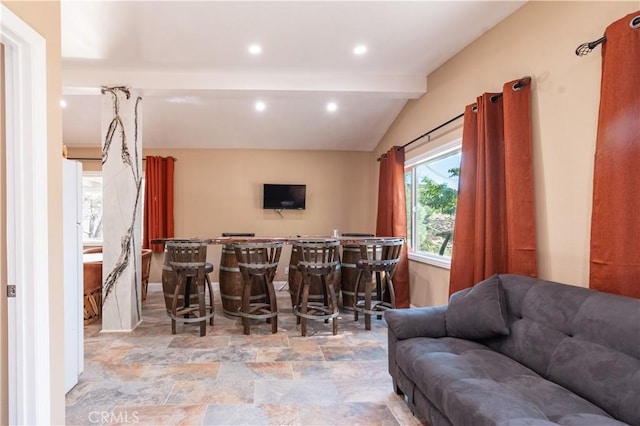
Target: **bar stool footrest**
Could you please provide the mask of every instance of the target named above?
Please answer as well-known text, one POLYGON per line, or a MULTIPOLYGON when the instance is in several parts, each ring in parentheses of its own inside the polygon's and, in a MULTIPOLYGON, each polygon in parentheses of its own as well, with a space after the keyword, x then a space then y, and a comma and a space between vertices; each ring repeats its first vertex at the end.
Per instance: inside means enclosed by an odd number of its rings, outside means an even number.
POLYGON ((299 311, 297 305, 293 309, 294 314, 299 317, 304 318, 315 320, 323 320, 335 318, 339 316, 340 312, 329 312, 330 308, 319 306, 314 306, 310 304, 308 306, 308 312, 305 314, 299 311))
POLYGON ((236 315, 242 318, 245 318, 257 320, 269 319, 275 317, 277 317, 279 312, 277 311, 273 312, 269 311, 268 313, 262 313, 258 314, 254 313, 245 313, 238 311, 236 315))
POLYGON ((373 315, 379 315, 386 310, 393 309, 390 303, 386 302, 378 301, 372 301, 371 309, 367 310, 364 307, 364 301, 358 301, 354 307, 354 311, 361 313, 373 315))
POLYGON ((210 312, 204 316, 198 316, 190 318, 183 317, 192 313, 197 313, 198 309, 184 309, 186 310, 178 311, 176 315, 174 315, 169 311, 167 311, 169 317, 177 322, 184 323, 195 323, 203 321, 206 321, 214 316, 214 312, 210 312))

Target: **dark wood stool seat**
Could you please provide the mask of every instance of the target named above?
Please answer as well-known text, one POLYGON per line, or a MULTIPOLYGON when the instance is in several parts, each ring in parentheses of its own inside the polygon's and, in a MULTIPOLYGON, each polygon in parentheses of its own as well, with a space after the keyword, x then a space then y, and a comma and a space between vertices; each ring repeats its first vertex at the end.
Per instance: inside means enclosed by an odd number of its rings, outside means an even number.
POLYGON ((278 326, 277 318, 278 314, 277 302, 273 282, 277 268, 283 244, 276 241, 276 243, 237 243, 233 245, 238 265, 243 281, 241 300, 241 305, 238 310, 238 315, 242 318, 244 335, 250 335, 250 319, 259 320, 263 319, 271 323, 272 333, 276 333, 278 326), (267 299, 263 301, 252 300, 252 288, 260 286, 267 299))
POLYGON ((296 244, 300 258, 297 265, 302 277, 301 285, 297 289, 296 302, 293 308, 294 313, 297 317, 297 323, 301 325, 301 336, 307 336, 307 319, 327 321, 332 318, 332 327, 333 335, 337 335, 339 309, 337 296, 334 288, 335 276, 339 259, 339 250, 340 244, 338 240, 311 240, 309 241, 301 241, 296 244), (322 294, 321 300, 310 298, 310 291, 311 287, 320 287, 322 294))
POLYGON ((404 238, 389 238, 365 241, 360 244, 361 259, 355 264, 358 271, 356 282, 354 305, 354 320, 358 321, 358 314, 363 312, 365 319, 365 330, 371 330, 371 315, 375 315, 381 320, 381 313, 385 310, 395 308, 395 295, 392 278, 400 258, 400 254, 404 242, 404 238), (372 294, 372 286, 367 284, 373 281, 372 273, 375 277, 375 300, 372 294), (359 296, 362 291, 365 297, 359 296))
POLYGON ((172 334, 176 334, 176 323, 200 323, 200 335, 205 337, 207 320, 213 325, 214 310, 213 299, 213 293, 210 281, 206 272, 206 259, 207 243, 200 241, 168 241, 166 247, 168 259, 168 263, 173 269, 177 277, 177 284, 174 290, 171 309, 169 315, 172 321, 172 334), (197 305, 191 305, 191 288, 196 288, 198 301, 197 305), (205 297, 205 281, 210 294, 208 307, 205 297), (179 296, 184 294, 184 303, 183 307, 178 307, 179 296))

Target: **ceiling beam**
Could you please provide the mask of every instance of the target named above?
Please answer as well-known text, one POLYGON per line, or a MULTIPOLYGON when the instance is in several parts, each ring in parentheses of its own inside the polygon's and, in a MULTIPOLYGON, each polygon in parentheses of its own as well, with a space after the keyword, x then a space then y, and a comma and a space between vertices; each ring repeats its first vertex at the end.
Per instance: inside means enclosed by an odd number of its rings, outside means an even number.
POLYGON ((104 85, 126 85, 141 91, 146 96, 174 94, 184 94, 191 91, 226 91, 253 92, 257 91, 304 92, 365 93, 387 98, 410 99, 420 98, 427 91, 427 77, 423 75, 387 75, 340 73, 328 74, 283 74, 257 73, 189 71, 128 71, 108 70, 64 69, 63 76, 63 94, 82 94, 99 93, 99 88, 104 85))

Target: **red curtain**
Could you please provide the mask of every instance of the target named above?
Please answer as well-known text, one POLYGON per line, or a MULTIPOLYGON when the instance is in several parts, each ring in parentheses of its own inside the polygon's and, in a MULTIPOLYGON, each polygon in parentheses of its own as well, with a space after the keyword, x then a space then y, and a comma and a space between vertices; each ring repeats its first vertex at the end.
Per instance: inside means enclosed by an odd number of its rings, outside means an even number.
POLYGON ((590 257, 590 287, 598 290, 640 298, 640 214, 638 210, 640 203, 640 30, 640 22, 633 28, 633 20, 640 21, 640 10, 611 24, 605 31, 606 42, 602 44, 602 70, 601 93, 595 157, 590 257))
MULTIPOLYGON (((406 238, 407 229, 404 172, 404 148, 394 146, 385 154, 381 156, 380 165, 376 235, 383 237, 389 236, 406 238)), ((408 265, 407 248, 406 243, 402 249, 400 260, 394 274, 393 281, 397 308, 408 308, 410 304, 409 273, 408 265)))
POLYGON ((145 193, 143 247, 150 248, 156 252, 160 252, 164 250, 164 244, 150 244, 150 241, 157 238, 169 238, 174 237, 174 157, 164 157, 147 156, 145 168, 145 193))
POLYGON ((450 294, 462 289, 470 287, 496 273, 511 273, 536 276, 536 243, 531 140, 530 97, 530 78, 504 83, 503 95, 486 93, 477 99, 477 104, 467 106, 465 110, 463 132, 459 189, 453 240, 453 247, 450 277, 450 294))

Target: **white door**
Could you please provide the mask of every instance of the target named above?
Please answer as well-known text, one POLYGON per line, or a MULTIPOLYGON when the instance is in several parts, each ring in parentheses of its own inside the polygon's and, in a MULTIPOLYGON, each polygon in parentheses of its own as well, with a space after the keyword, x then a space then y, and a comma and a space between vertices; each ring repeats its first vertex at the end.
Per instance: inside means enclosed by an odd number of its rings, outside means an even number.
POLYGON ((0 41, 4 48, 5 71, 4 80, 5 85, 6 157, 6 233, 7 283, 2 283, 2 297, 6 294, 5 284, 15 289, 15 296, 8 299, 8 380, 9 384, 8 407, 9 424, 51 424, 51 378, 49 286, 48 250, 47 183, 48 176, 47 153, 47 135, 46 42, 40 35, 9 10, 4 4, 0 4, 0 41))
POLYGON ((82 164, 76 161, 63 160, 63 262, 65 334, 65 392, 69 391, 77 384, 79 375, 83 370, 83 271, 82 256, 82 164))

